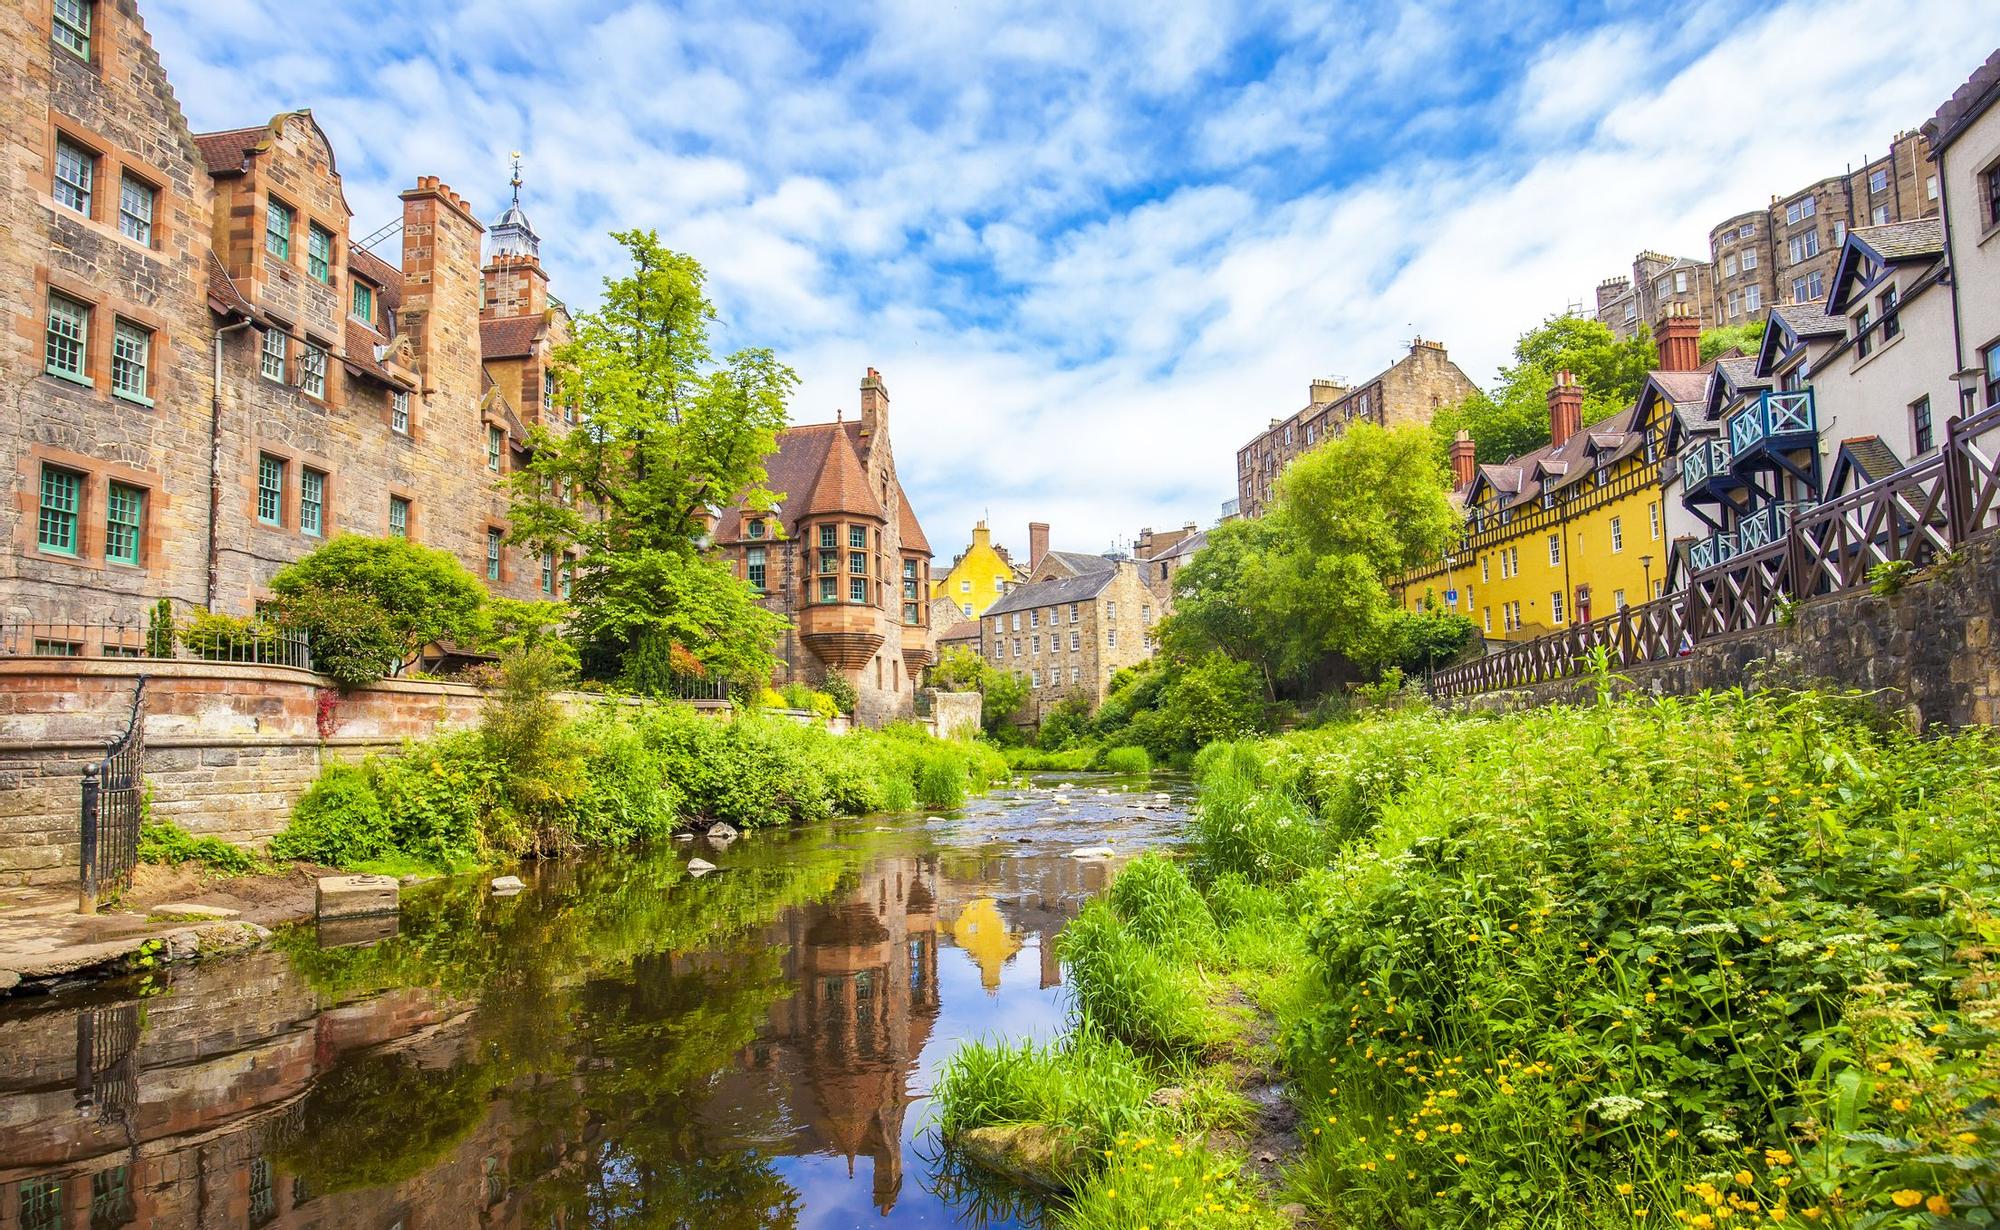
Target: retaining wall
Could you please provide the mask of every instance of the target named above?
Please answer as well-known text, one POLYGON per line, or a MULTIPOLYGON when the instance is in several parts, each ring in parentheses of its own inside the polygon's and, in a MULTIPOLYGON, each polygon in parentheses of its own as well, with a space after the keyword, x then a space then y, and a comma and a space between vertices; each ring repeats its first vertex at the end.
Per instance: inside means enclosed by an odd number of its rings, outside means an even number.
MULTIPOLYGON (((1620 668, 1625 689, 1660 695, 1688 695, 1737 687, 1835 687, 1880 692, 1884 703, 1903 710, 1914 728, 2000 725, 2000 648, 1994 633, 2000 625, 2000 534, 1990 532, 1967 540, 1952 560, 1918 575, 1892 596, 1862 590, 1814 599, 1795 607, 1789 622, 1703 641, 1681 658, 1620 668)), ((1452 704, 1478 711, 1586 701, 1594 694, 1590 680, 1573 678, 1459 699, 1452 704)))

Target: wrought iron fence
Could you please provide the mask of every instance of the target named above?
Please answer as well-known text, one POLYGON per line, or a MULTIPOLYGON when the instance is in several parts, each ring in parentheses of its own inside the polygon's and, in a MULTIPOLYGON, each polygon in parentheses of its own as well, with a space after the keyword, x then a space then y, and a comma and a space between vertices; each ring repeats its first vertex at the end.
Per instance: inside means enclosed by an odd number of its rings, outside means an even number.
POLYGON ((80 790, 80 912, 94 914, 99 896, 109 888, 124 887, 136 863, 142 807, 144 744, 144 707, 146 676, 139 677, 126 730, 110 745, 103 759, 86 766, 80 790))
POLYGON ((729 686, 726 680, 712 676, 696 676, 675 674, 669 684, 669 694, 672 699, 687 701, 721 701, 729 699, 729 686))
POLYGON ((1602 646, 1612 665, 1620 667, 1685 655, 1704 639, 1774 624, 1791 603, 1866 587, 1871 569, 1888 562, 1929 565, 1976 533, 2000 527, 2000 404, 1968 417, 1949 420, 1942 448, 1896 473, 1834 500, 1772 512, 1756 529, 1777 531, 1754 546, 1741 534, 1717 535, 1695 546, 1687 588, 1436 673, 1429 681, 1433 696, 1453 697, 1574 677, 1591 651, 1602 646))
POLYGON ((0 657, 119 658, 157 660, 190 660, 313 668, 306 634, 261 623, 222 626, 197 619, 177 626, 146 620, 77 622, 45 621, 0 622, 0 657))

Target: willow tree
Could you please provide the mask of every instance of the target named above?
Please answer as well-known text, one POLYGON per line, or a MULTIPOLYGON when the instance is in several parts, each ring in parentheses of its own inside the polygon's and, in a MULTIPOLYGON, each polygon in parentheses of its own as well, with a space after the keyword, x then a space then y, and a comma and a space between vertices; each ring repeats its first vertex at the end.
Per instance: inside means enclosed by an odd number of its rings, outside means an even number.
POLYGON ((711 512, 743 500, 752 509, 775 509, 778 497, 768 489, 765 461, 786 421, 786 401, 798 378, 767 349, 742 349, 717 362, 708 335, 717 313, 705 293, 705 272, 693 257, 666 249, 653 231, 614 232, 631 261, 628 272, 605 280, 602 306, 578 318, 554 361, 562 397, 581 409, 577 427, 561 435, 538 425, 530 435, 531 462, 512 478, 512 541, 573 558, 575 623, 599 668, 641 649, 679 646, 713 674, 733 680, 768 680, 785 620, 760 606, 751 588, 705 550, 711 512))

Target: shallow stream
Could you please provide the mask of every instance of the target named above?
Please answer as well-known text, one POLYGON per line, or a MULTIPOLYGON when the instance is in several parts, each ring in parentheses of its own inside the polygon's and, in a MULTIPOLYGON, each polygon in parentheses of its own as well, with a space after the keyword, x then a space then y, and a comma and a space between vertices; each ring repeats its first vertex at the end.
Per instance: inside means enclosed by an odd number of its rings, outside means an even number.
POLYGON ((400 1230, 447 1226, 785 1228, 1017 1226, 1027 1217, 967 1188, 942 1166, 926 1127, 927 1090, 963 1039, 1052 1037, 1063 1024, 1056 932, 1107 879, 1107 863, 1068 857, 1079 846, 1112 845, 1121 857, 1177 841, 1187 799, 1182 783, 1073 776, 996 792, 943 817, 882 817, 748 836, 723 847, 683 840, 640 855, 545 864, 522 871, 528 889, 509 899, 487 893, 483 877, 409 889, 399 919, 283 931, 270 949, 0 1008, 0 1222, 23 1227, 361 1227, 400 1230), (695 880, 681 870, 697 854, 720 869, 695 880))

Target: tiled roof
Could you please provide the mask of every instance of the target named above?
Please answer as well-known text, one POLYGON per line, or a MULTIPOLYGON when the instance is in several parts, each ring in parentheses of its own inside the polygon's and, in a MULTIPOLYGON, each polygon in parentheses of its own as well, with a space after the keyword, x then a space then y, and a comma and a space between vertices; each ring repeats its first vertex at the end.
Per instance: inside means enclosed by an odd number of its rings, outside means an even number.
POLYGON ((1107 574, 1115 571, 1116 563, 1101 555, 1077 552, 1051 551, 1046 558, 1054 560, 1064 565, 1072 572, 1080 575, 1107 574))
POLYGON ((980 633, 980 625, 978 619, 963 619, 938 634, 939 643, 966 641, 978 641, 980 633))
POLYGON ((1931 217, 1881 225, 1853 228, 1849 233, 1883 258, 1891 262, 1941 256, 1945 247, 1942 218, 1931 217))
POLYGON ((1923 126, 1922 130, 1934 153, 1949 143, 1969 124, 2000 98, 2000 50, 1996 50, 1970 76, 1923 126))
POLYGON ((1059 577, 1030 583, 1014 588, 988 608, 985 614, 990 616, 1034 608, 1060 605, 1094 599, 1106 589, 1116 575, 1116 564, 1104 569, 1075 576, 1059 577))
POLYGON ((897 479, 896 490, 898 505, 898 533, 901 550, 928 556, 932 555, 932 548, 922 530, 907 494, 897 479))
MULTIPOLYGON (((774 517, 787 529, 795 528, 832 441, 841 424, 814 424, 789 429, 779 433, 774 451, 765 458, 767 476, 766 487, 781 498, 774 517)), ((743 510, 740 504, 733 504, 723 510, 714 536, 719 543, 742 540, 741 523, 743 510)))
POLYGON ((1150 558, 1154 561, 1167 560, 1192 555, 1206 545, 1209 531, 1200 530, 1184 538, 1163 552, 1150 558))
POLYGON ((256 315, 253 307, 243 296, 220 259, 212 249, 209 253, 207 269, 207 288, 210 305, 219 312, 240 315, 253 319, 256 315))
POLYGON ((546 326, 545 316, 538 314, 482 320, 480 324, 481 352, 483 359, 514 358, 525 357, 533 353, 535 341, 541 336, 546 326))
POLYGON ((808 501, 802 511, 802 515, 855 514, 886 521, 879 501, 871 488, 867 475, 847 433, 834 432, 827 450, 825 463, 820 467, 808 501))
POLYGON ((412 387, 407 379, 392 374, 377 358, 377 347, 387 347, 389 340, 350 316, 345 322, 343 363, 363 374, 393 387, 406 390, 412 387))
POLYGON ((1867 481, 1871 483, 1903 469, 1903 464, 1888 445, 1876 435, 1846 439, 1841 443, 1841 450, 1850 456, 1867 481))
MULTIPOLYGON (((1545 484, 1540 479, 1546 473, 1554 477, 1546 486, 1557 489, 1590 472, 1593 464, 1587 453, 1592 436, 1613 435, 1621 437, 1621 444, 1610 456, 1597 459, 1602 462, 1616 460, 1639 448, 1645 434, 1631 430, 1637 411, 1636 403, 1575 433, 1560 446, 1548 445, 1511 459, 1504 465, 1487 465, 1479 467, 1488 484, 1505 497, 1496 507, 1517 507, 1538 498, 1545 484)), ((1692 373, 1654 373, 1658 375, 1687 375, 1692 373)))
POLYGON ((1827 315, 1822 309, 1819 301, 1808 303, 1780 305, 1771 309, 1795 335, 1802 338, 1845 334, 1844 322, 1839 318, 1827 315))
POLYGON ((1704 368, 1691 371, 1657 371, 1649 373, 1649 378, 1658 385, 1667 399, 1676 404, 1701 402, 1704 397, 1710 372, 1704 368))
POLYGON ((386 309, 393 311, 400 307, 402 299, 402 271, 360 244, 352 244, 348 250, 350 270, 376 284, 380 289, 379 298, 386 309))
POLYGON ((250 150, 260 144, 270 130, 267 124, 244 128, 194 135, 194 140, 210 174, 225 174, 241 171, 250 150))

